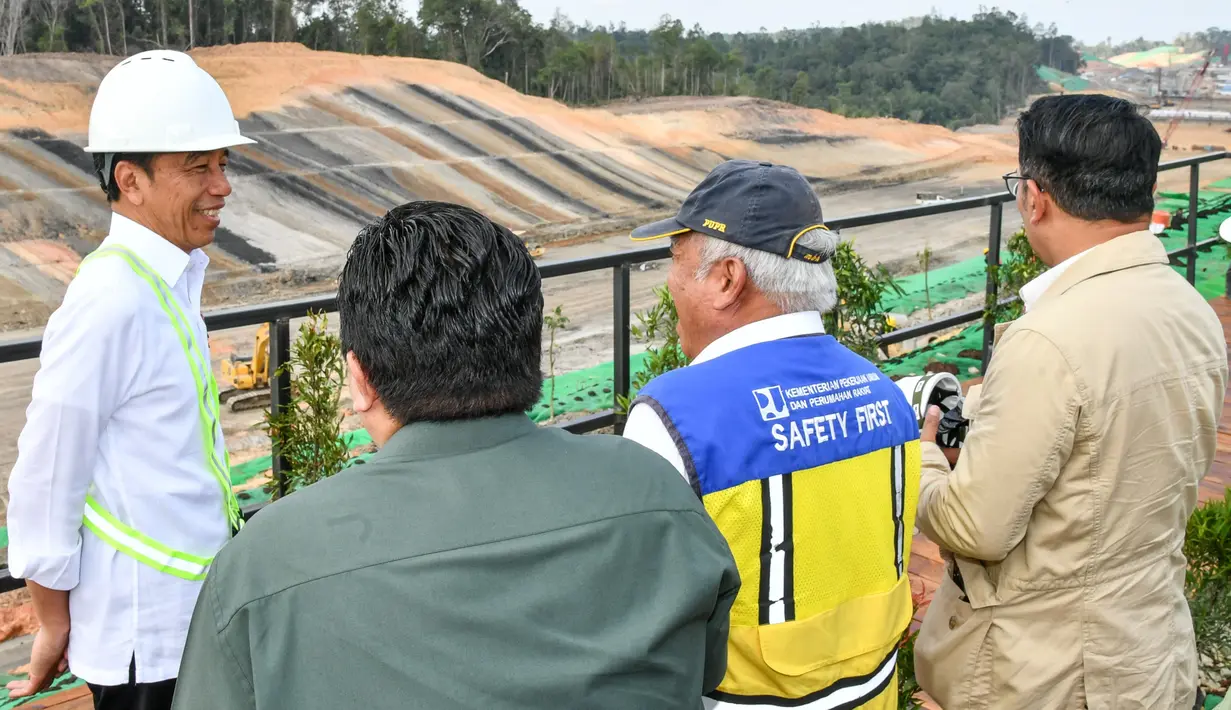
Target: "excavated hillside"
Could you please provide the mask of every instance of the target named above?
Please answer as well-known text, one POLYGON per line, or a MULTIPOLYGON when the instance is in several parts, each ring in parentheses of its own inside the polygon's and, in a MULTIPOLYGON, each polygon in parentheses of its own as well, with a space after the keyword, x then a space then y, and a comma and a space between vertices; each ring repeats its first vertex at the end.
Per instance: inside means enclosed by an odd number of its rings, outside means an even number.
MULTIPOLYGON (((523 95, 464 66, 438 61, 315 52, 296 44, 249 44, 192 51, 195 60, 221 82, 246 133, 259 143, 234 150, 230 170, 234 187, 217 234, 208 299, 254 299, 306 288, 334 274, 360 226, 394 206, 413 199, 440 199, 471 205, 538 244, 616 233, 645 217, 668 212, 709 169, 726 158, 742 157, 776 161, 798 167, 822 192, 947 175, 970 181, 992 180, 1015 163, 1015 148, 995 136, 953 133, 942 128, 881 119, 855 120, 774 102, 737 98, 652 100, 584 110, 523 95)), ((108 212, 84 146, 92 94, 117 57, 43 54, 0 58, 0 328, 37 327, 59 301, 78 261, 104 237, 108 212)))

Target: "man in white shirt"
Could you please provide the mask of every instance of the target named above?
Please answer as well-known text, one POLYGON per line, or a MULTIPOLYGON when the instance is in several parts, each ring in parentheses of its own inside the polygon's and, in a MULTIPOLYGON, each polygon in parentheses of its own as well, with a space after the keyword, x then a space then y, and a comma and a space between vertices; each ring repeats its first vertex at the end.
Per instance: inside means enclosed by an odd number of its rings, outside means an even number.
POLYGON ((41 626, 33 646, 28 679, 9 683, 10 697, 24 697, 42 690, 65 666, 89 684, 97 709, 156 710, 170 707, 190 619, 210 560, 243 523, 231 483, 200 300, 208 258, 201 249, 211 243, 230 187, 225 172, 229 147, 254 142, 241 135, 227 98, 215 80, 181 52, 150 51, 125 59, 103 79, 91 110, 88 147, 113 213, 109 236, 84 261, 44 331, 40 364, 9 485, 9 566, 14 577, 26 579, 41 626))

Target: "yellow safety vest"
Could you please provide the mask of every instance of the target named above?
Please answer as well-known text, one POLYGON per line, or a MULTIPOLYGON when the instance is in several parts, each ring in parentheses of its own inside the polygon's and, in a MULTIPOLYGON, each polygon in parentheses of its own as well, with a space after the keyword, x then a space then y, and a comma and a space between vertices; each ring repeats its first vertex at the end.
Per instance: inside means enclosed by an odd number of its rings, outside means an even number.
POLYGON ((921 467, 918 421, 900 389, 874 366, 828 336, 816 335, 755 344, 660 376, 641 390, 635 403, 645 403, 658 413, 678 447, 690 482, 731 549, 742 583, 731 609, 727 673, 712 698, 732 704, 825 710, 896 707, 897 646, 912 617, 911 588, 907 573, 921 467))
MULTIPOLYGON (((180 308, 168 284, 130 249, 115 244, 98 249, 83 260, 77 272, 92 260, 108 257, 122 258, 133 271, 152 288, 177 335, 188 362, 196 387, 202 439, 207 465, 219 484, 224 499, 224 515, 232 532, 243 527, 243 521, 238 502, 230 483, 229 452, 216 446, 215 430, 220 421, 217 385, 209 363, 198 346, 195 330, 180 308)), ((91 485, 91 493, 87 494, 83 518, 84 526, 117 550, 159 571, 188 580, 203 580, 213 558, 196 555, 171 548, 120 520, 95 497, 91 485)))

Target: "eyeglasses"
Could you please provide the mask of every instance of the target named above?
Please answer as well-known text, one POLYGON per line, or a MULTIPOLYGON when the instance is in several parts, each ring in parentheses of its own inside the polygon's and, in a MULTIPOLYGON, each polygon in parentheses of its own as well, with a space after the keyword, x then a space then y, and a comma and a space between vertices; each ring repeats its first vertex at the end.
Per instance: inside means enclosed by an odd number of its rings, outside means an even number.
POLYGON ((1026 175, 1019 175, 1014 172, 1010 172, 1001 177, 1005 182, 1008 192, 1016 198, 1018 194, 1021 182, 1027 180, 1034 179, 1026 175))

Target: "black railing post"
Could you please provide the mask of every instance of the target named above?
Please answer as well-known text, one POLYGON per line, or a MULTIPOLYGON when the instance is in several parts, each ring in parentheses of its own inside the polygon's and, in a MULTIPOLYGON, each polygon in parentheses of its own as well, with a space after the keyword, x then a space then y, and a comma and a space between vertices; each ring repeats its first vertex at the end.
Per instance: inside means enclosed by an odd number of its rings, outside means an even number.
POLYGON ((985 303, 983 343, 981 370, 985 374, 987 370, 992 352, 999 298, 998 294, 1003 203, 998 203, 991 206, 991 210, 988 240, 988 249, 986 257, 987 281, 985 296, 985 303))
MULTIPOLYGON (((613 404, 618 413, 618 398, 625 398, 629 396, 630 385, 630 268, 627 263, 613 268, 613 328, 614 342, 613 365, 613 404)), ((623 426, 623 417, 617 416, 615 425, 616 433, 621 433, 623 426)))
POLYGON ((1186 279, 1191 284, 1195 284, 1197 252, 1195 248, 1197 241, 1197 224, 1199 180, 1199 164, 1193 164, 1190 168, 1190 191, 1188 225, 1188 237, 1187 244, 1188 250, 1186 266, 1186 279))
MULTIPOLYGON (((268 362, 271 392, 270 408, 272 413, 276 415, 287 411, 291 402, 291 384, 289 371, 282 371, 282 365, 290 360, 290 321, 286 318, 280 318, 270 324, 270 358, 268 362)), ((272 474, 276 484, 278 498, 286 496, 286 472, 290 469, 290 465, 275 439, 272 443, 272 474)))

